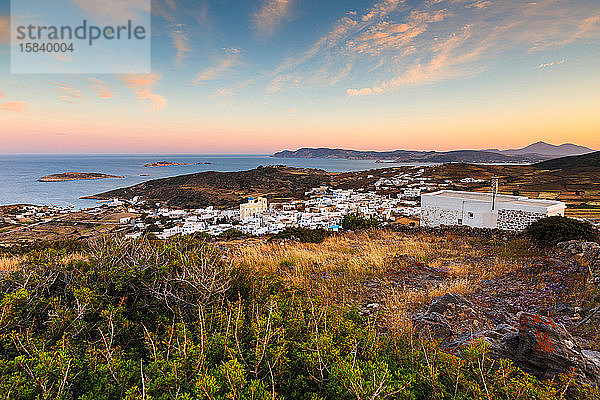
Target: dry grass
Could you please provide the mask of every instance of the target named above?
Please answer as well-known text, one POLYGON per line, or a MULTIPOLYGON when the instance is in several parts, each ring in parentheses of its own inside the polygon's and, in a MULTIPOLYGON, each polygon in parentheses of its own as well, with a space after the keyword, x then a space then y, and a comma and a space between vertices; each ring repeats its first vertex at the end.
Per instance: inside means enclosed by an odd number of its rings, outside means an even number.
POLYGON ((422 308, 425 305, 430 303, 436 297, 451 293, 465 294, 473 290, 473 283, 467 279, 459 279, 445 282, 441 284, 428 286, 418 290, 413 289, 403 290, 392 290, 389 294, 386 301, 388 306, 387 321, 394 332, 405 333, 412 330, 412 323, 410 317, 410 313, 422 308))
POLYGON ((24 260, 24 257, 0 257, 0 271, 11 272, 15 271, 19 269, 24 260))
POLYGON ((89 256, 81 253, 76 252, 76 253, 67 254, 67 255, 62 258, 61 262, 64 264, 68 264, 72 263, 89 261, 89 256))
POLYGON ((523 267, 523 256, 529 256, 518 241, 500 244, 486 245, 486 239, 474 241, 468 237, 458 235, 406 234, 391 231, 380 230, 355 233, 347 233, 328 238, 322 244, 276 243, 256 242, 236 248, 231 255, 234 261, 258 272, 266 272, 280 276, 288 283, 310 289, 325 299, 345 303, 365 300, 364 281, 376 281, 381 283, 380 299, 387 308, 386 318, 390 326, 401 332, 411 329, 409 314, 421 309, 435 297, 450 293, 464 294, 474 291, 481 280, 496 278, 518 270, 523 267), (407 287, 398 282, 392 283, 386 273, 393 270, 396 277, 414 278, 415 269, 437 271, 446 278, 442 281, 429 281, 425 278, 407 287))

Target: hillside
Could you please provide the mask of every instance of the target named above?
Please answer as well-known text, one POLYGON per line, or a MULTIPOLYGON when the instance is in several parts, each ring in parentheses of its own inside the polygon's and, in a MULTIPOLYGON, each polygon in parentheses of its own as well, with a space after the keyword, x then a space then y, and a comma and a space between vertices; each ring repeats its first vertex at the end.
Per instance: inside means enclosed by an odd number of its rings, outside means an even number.
POLYGON ((576 156, 563 157, 542 162, 534 164, 533 167, 540 169, 544 169, 548 170, 555 169, 560 169, 564 170, 569 169, 576 169, 578 170, 592 168, 600 168, 600 151, 576 156))
POLYGON ((188 208, 206 207, 210 205, 222 207, 236 206, 250 196, 266 196, 270 199, 277 198, 302 197, 306 189, 320 186, 329 182, 331 178, 325 171, 314 169, 308 169, 279 166, 268 166, 246 171, 232 172, 219 172, 211 171, 152 180, 130 187, 118 189, 87 197, 94 199, 108 199, 116 197, 130 199, 136 196, 151 200, 160 201, 165 205, 172 206, 184 206, 188 208))
POLYGON ((281 158, 321 158, 344 159, 385 160, 390 160, 401 163, 406 162, 440 163, 455 162, 496 163, 508 163, 535 162, 549 158, 547 157, 533 154, 523 155, 508 155, 492 151, 470 150, 457 150, 445 152, 429 151, 416 151, 398 150, 386 152, 367 151, 321 148, 303 148, 293 151, 287 150, 275 153, 272 157, 281 158))
POLYGON ((435 232, 370 230, 337 234, 320 243, 250 239, 210 244, 190 237, 166 241, 102 239, 90 242, 57 242, 35 249, 0 249, 0 300, 3 312, 0 319, 2 341, 0 395, 7 399, 216 399, 526 399, 553 400, 598 399, 600 381, 594 350, 599 350, 598 317, 579 327, 580 318, 590 316, 595 303, 587 265, 568 251, 539 252, 517 237, 456 230, 435 232))
POLYGON ((586 154, 595 151, 589 148, 569 143, 554 145, 540 141, 522 148, 505 150, 494 149, 474 150, 457 150, 441 152, 435 151, 419 151, 405 150, 383 151, 366 151, 324 148, 302 148, 294 151, 286 150, 275 153, 272 157, 283 158, 317 158, 391 160, 398 162, 429 162, 438 163, 457 162, 488 163, 537 162, 557 157, 586 154))

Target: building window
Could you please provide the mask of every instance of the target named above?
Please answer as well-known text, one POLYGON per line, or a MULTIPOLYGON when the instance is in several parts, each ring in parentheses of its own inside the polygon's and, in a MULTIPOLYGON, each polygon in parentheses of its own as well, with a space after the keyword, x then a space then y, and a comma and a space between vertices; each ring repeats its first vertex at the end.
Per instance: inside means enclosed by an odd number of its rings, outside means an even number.
POLYGON ((471 212, 469 212, 468 215, 469 218, 473 218, 474 214, 471 212))
POLYGON ((463 220, 462 219, 458 219, 458 225, 462 225, 463 224, 463 220))

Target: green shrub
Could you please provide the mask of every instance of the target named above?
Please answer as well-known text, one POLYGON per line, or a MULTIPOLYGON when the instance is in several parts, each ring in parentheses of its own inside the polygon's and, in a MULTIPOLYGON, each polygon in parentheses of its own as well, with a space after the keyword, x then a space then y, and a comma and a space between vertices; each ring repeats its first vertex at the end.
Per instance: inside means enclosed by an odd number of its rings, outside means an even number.
POLYGON ((568 385, 570 398, 598 399, 598 390, 578 386, 567 378, 541 382, 522 372, 506 361, 493 361, 486 356, 486 346, 475 346, 461 359, 441 351, 433 343, 379 332, 374 324, 363 319, 355 307, 326 304, 304 289, 283 285, 281 278, 269 271, 243 270, 222 261, 221 252, 189 237, 164 242, 126 241, 102 241, 91 245, 86 261, 63 262, 65 250, 47 249, 30 253, 24 270, 0 276, 0 397, 8 399, 155 399, 384 399, 562 399, 568 385))
POLYGON ((598 241, 599 237, 599 232, 590 223, 576 220, 571 218, 556 216, 541 219, 529 225, 525 231, 525 236, 538 245, 543 246, 550 246, 555 245, 560 242, 571 240, 598 241))
POLYGON ((329 234, 326 230, 322 229, 312 229, 300 227, 289 227, 284 230, 273 236, 270 240, 279 239, 287 239, 298 240, 303 243, 322 243, 326 239, 329 234))
POLYGON ((224 240, 233 240, 237 239, 248 236, 236 228, 230 228, 225 231, 219 234, 217 238, 224 240))
POLYGON ((342 223, 342 229, 347 230, 354 230, 352 231, 371 229, 379 227, 381 223, 378 219, 370 217, 366 217, 358 214, 348 214, 343 217, 342 223))

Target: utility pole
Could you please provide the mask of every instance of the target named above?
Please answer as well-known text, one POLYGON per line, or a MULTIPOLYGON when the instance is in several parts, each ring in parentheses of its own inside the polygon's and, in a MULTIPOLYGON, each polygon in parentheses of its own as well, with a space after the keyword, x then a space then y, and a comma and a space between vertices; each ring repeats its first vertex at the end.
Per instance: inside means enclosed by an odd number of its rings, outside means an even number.
POLYGON ((492 195, 492 211, 496 210, 495 209, 495 204, 496 196, 498 192, 499 184, 499 177, 492 177, 491 185, 492 195))

